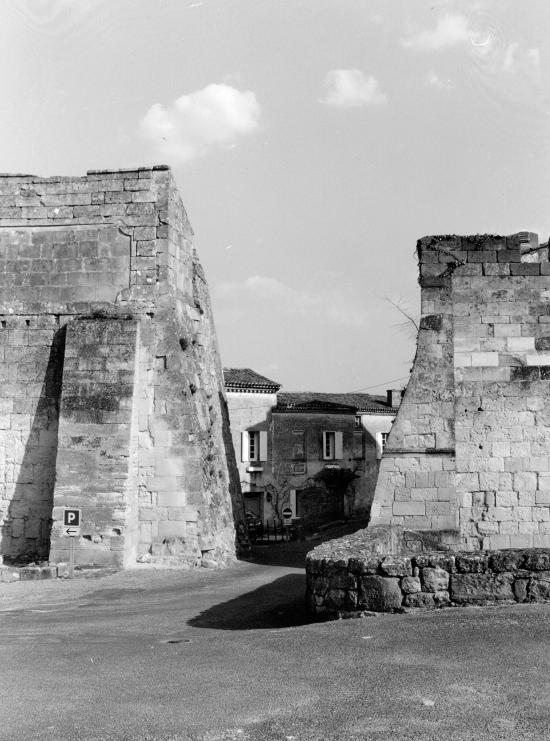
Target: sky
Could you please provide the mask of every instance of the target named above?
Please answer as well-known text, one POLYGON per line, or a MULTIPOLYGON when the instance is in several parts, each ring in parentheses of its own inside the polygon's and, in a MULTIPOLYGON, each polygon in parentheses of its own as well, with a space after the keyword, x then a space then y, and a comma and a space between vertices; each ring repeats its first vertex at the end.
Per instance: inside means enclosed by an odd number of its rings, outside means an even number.
POLYGON ((223 366, 251 368, 282 384, 286 391, 365 391, 378 394, 405 384, 414 358, 415 333, 405 315, 418 318, 420 292, 417 282, 416 239, 431 234, 513 233, 522 230, 537 231, 545 242, 550 232, 550 2, 544 0, 174 0, 3 0, 0 4, 0 170, 41 175, 84 175, 87 169, 120 168, 159 163, 171 165, 196 236, 195 243, 209 283, 223 366))

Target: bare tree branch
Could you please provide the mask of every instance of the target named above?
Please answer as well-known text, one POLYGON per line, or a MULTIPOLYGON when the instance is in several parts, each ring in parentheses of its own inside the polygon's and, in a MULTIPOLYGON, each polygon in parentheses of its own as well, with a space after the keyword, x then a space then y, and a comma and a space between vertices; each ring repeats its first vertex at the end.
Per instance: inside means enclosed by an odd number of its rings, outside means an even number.
POLYGON ((414 329, 415 333, 418 333, 419 329, 419 323, 417 319, 411 314, 403 303, 403 302, 398 303, 387 297, 383 298, 389 303, 404 317, 405 317, 406 321, 399 326, 402 326, 410 329, 414 329))

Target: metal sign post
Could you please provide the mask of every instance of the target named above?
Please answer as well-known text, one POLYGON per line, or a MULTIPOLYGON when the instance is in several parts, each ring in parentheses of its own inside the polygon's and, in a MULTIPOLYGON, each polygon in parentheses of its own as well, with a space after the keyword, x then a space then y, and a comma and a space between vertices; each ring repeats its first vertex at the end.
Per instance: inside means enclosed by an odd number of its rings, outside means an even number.
POLYGON ((290 540, 290 529, 292 522, 291 523, 292 517, 292 510, 290 507, 286 507, 282 510, 283 520, 283 526, 286 540, 290 540))
POLYGON ((69 578, 73 578, 74 576, 75 550, 75 542, 72 536, 69 541, 69 578))
POLYGON ((69 567, 68 574, 69 578, 73 578, 74 574, 75 558, 75 537, 80 536, 81 532, 81 509, 64 508, 63 513, 63 524, 62 535, 70 538, 69 543, 69 567))

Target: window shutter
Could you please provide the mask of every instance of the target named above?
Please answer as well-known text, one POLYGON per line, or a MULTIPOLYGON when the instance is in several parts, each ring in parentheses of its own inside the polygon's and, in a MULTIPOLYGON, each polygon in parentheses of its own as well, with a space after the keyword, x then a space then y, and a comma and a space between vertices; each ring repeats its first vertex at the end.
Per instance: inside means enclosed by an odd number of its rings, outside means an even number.
POLYGON ((353 459, 361 459, 364 457, 363 446, 363 435, 362 431, 354 431, 353 436, 353 459))
POLYGON ((259 461, 267 461, 267 431, 259 431, 259 461))
POLYGON ((294 519, 297 517, 296 495, 296 490, 291 488, 290 493, 290 498, 289 505, 292 511, 292 515, 294 519))
POLYGON ((382 433, 378 431, 375 435, 376 445, 376 456, 377 460, 382 458, 383 448, 382 433))
POLYGON ((343 459, 344 455, 343 454, 343 432, 337 431, 335 434, 335 456, 334 454, 335 459, 343 459))
POLYGON ((323 431, 322 436, 322 458, 325 460, 329 460, 331 457, 326 455, 327 447, 327 435, 330 434, 326 431, 323 431))
POLYGON ((249 434, 246 430, 241 433, 241 459, 244 463, 249 461, 249 434))

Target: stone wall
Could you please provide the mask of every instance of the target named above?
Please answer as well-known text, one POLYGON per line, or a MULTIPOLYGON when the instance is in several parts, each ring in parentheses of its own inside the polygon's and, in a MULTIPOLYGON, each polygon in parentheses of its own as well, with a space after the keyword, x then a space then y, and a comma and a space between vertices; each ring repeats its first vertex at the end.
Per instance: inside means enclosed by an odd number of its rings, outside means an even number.
POLYGON ((0 553, 7 559, 47 557, 58 562, 67 556, 68 539, 63 537, 60 519, 64 506, 83 508, 82 537, 77 540, 77 563, 131 565, 138 560, 170 565, 221 564, 235 556, 235 523, 242 523, 243 509, 230 434, 223 382, 207 286, 192 244, 192 231, 169 169, 163 166, 129 171, 91 171, 84 177, 0 176, 0 392, 0 553))
POLYGON ((416 608, 550 601, 550 550, 508 550, 487 552, 425 553, 408 556, 365 552, 363 538, 360 534, 321 545, 308 554, 307 567, 307 605, 309 613, 318 619, 329 619, 361 616, 365 612, 399 612, 416 608))
POLYGON ((398 525, 409 531, 408 546, 412 551, 441 546, 465 550, 550 547, 550 267, 547 244, 539 247, 536 235, 525 232, 510 236, 427 237, 418 241, 422 308, 416 355, 412 375, 385 449, 372 510, 372 523, 398 525))

